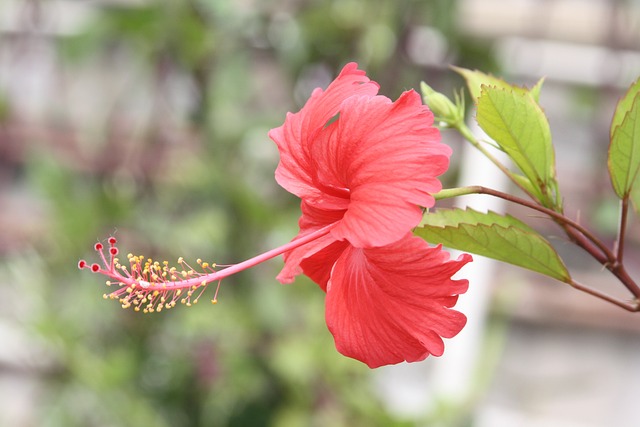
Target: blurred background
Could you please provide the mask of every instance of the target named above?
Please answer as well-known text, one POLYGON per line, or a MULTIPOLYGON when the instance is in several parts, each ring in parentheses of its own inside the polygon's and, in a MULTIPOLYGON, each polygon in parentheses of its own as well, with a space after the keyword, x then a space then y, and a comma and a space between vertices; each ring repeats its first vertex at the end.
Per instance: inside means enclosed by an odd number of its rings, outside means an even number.
MULTIPOLYGON (((170 260, 203 258, 223 264, 237 262, 288 241, 297 233, 298 200, 276 185, 273 175, 279 155, 266 133, 283 122, 286 111, 298 111, 314 87, 325 87, 346 62, 356 60, 392 99, 422 81, 447 94, 464 84, 448 65, 476 68, 528 86, 546 75, 541 103, 548 115, 557 151, 559 179, 568 210, 608 241, 615 239, 617 208, 605 168, 610 120, 617 100, 640 73, 640 2, 636 0, 272 0, 145 0, 1 0, 0 13, 0 426, 404 426, 561 427, 635 426, 640 387, 640 317, 620 311, 558 283, 505 266, 488 264, 483 271, 465 270, 473 289, 460 306, 469 316, 469 326, 439 359, 375 370, 339 355, 325 326, 323 292, 304 277, 285 287, 274 280, 283 262, 277 259, 224 281, 217 306, 203 302, 154 315, 142 315, 103 300, 104 279, 76 270, 78 258, 94 261, 93 243, 115 234, 122 250, 170 260)), ((625 295, 613 281, 558 237, 558 247, 581 281, 625 295)), ((451 187, 472 167, 465 166, 466 147, 452 131, 443 131, 443 139, 454 147, 451 169, 443 179, 451 187)), ((627 258, 639 278, 638 227, 633 223, 627 258)), ((505 210, 526 218, 531 212, 480 203, 475 208, 505 210)), ((550 235, 558 232, 542 221, 537 226, 550 235)))

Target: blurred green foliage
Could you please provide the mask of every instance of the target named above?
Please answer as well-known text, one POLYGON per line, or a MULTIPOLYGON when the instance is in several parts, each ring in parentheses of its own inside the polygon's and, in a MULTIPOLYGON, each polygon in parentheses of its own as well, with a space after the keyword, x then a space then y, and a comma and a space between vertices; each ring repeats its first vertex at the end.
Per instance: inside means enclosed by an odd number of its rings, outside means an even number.
MULTIPOLYGON (((93 262, 92 243, 114 233, 122 249, 162 259, 210 259, 222 264, 240 261, 291 239, 297 233, 298 200, 278 187, 272 176, 278 161, 276 146, 267 137, 268 129, 282 124, 286 111, 296 111, 314 86, 324 85, 345 62, 356 60, 381 84, 383 93, 393 98, 433 72, 413 63, 403 47, 413 25, 428 25, 441 31, 464 66, 468 44, 456 31, 453 19, 456 2, 443 0, 425 1, 365 0, 236 2, 231 0, 185 0, 96 6, 96 13, 81 32, 56 39, 60 68, 71 81, 79 70, 93 67, 105 71, 107 80, 120 78, 119 66, 127 65, 122 91, 98 106, 97 120, 80 123, 64 115, 69 105, 58 103, 57 119, 69 130, 81 134, 72 153, 63 152, 58 144, 43 140, 28 151, 19 180, 47 205, 47 232, 27 249, 11 253, 1 262, 28 315, 16 316, 41 343, 47 362, 40 373, 46 390, 36 417, 40 426, 400 426, 413 424, 393 417, 374 393, 367 366, 338 355, 324 323, 324 294, 305 277, 286 287, 274 280, 282 262, 274 261, 224 281, 217 306, 203 302, 189 309, 182 307, 155 315, 141 315, 102 300, 103 280, 74 268, 79 257, 93 262), (144 118, 135 121, 127 116, 132 111, 144 118), (145 102, 139 115, 141 92, 145 102), (313 73, 325 69, 328 76, 313 73)), ((95 87, 95 97, 106 93, 95 87)))

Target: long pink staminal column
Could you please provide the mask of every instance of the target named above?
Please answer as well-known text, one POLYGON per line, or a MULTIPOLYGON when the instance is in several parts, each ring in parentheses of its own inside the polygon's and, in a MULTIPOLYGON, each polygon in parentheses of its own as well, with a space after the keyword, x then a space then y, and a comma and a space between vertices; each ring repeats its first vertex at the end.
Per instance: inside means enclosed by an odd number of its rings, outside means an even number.
POLYGON ((164 308, 169 309, 176 305, 178 300, 187 305, 196 302, 209 283, 218 282, 218 288, 212 302, 216 304, 220 281, 225 278, 318 239, 328 234, 335 224, 331 224, 303 237, 244 261, 216 271, 216 266, 197 260, 203 272, 196 271, 181 258, 177 262, 183 269, 168 266, 168 262, 158 263, 140 256, 128 255, 130 267, 120 264, 117 257, 118 253, 114 236, 109 238, 109 259, 105 256, 103 243, 96 243, 95 250, 99 253, 103 266, 96 263, 90 265, 84 260, 80 260, 77 266, 81 269, 87 269, 115 280, 116 282, 107 281, 107 285, 119 284, 119 289, 105 295, 105 298, 119 299, 124 308, 134 307, 137 311, 142 309, 146 312, 160 311, 164 308), (200 292, 196 298, 192 300, 193 292, 200 288, 200 292))

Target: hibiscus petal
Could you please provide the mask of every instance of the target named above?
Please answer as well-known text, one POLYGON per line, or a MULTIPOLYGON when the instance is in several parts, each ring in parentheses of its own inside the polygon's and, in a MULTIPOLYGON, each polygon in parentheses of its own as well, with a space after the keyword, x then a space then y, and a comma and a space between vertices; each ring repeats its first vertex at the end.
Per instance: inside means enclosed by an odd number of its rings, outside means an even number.
POLYGON ((326 292, 333 267, 338 259, 342 254, 350 245, 345 241, 337 241, 301 261, 300 265, 305 275, 307 276, 320 286, 321 289, 326 292))
POLYGON ((468 284, 467 280, 454 280, 450 277, 472 258, 464 253, 457 261, 449 260, 449 255, 438 247, 431 247, 421 238, 408 234, 399 241, 384 247, 364 249, 347 246, 335 264, 327 290, 326 305, 326 319, 329 330, 333 334, 338 351, 344 355, 362 361, 372 368, 406 361, 411 362, 422 360, 429 355, 440 356, 444 350, 443 338, 451 338, 460 332, 466 322, 466 317, 461 313, 451 309, 458 295, 466 291, 468 284))
POLYGON ((374 96, 379 88, 377 83, 370 81, 365 72, 357 69, 357 63, 349 63, 344 67, 339 75, 328 87, 325 91, 319 88, 314 90, 310 98, 302 109, 297 113, 287 115, 283 125, 270 131, 269 136, 277 144, 280 154, 280 162, 276 171, 276 179, 279 184, 288 191, 302 198, 318 196, 319 192, 316 185, 314 185, 315 173, 312 166, 309 150, 309 144, 325 126, 329 120, 338 113, 341 103, 349 97, 355 95, 374 96))
MULTIPOLYGON (((429 109, 421 103, 420 96, 413 90, 404 93, 394 102, 383 96, 367 97, 352 96, 342 103, 339 118, 328 127, 313 145, 312 157, 319 181, 337 188, 349 189, 349 205, 343 219, 331 232, 337 240, 347 239, 355 247, 372 247, 390 244, 408 232, 420 222, 422 215, 420 206, 429 207, 435 203, 432 194, 441 190, 441 184, 437 177, 447 170, 451 149, 440 142, 440 133, 432 125, 434 116, 429 109)), ((328 200, 320 200, 329 207, 328 200)))

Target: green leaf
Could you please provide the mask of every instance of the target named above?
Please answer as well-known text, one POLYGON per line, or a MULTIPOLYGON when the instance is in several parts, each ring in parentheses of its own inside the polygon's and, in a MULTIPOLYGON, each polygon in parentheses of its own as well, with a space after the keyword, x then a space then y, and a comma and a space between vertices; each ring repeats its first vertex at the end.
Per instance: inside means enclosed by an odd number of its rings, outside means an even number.
POLYGON ((539 99, 542 86, 545 80, 544 76, 543 78, 542 78, 538 81, 530 91, 531 94, 536 103, 539 103, 539 99))
POLYGON ((534 230, 514 217, 508 215, 504 216, 492 212, 482 213, 468 208, 464 210, 456 209, 452 210, 442 209, 428 213, 424 216, 423 223, 413 232, 433 244, 441 244, 447 247, 484 256, 534 271, 567 283, 571 281, 569 272, 555 250, 547 240, 534 230))
POLYGON ((527 231, 536 232, 525 223, 510 215, 503 215, 490 211, 485 213, 479 212, 471 208, 461 209, 457 208, 451 209, 446 209, 440 208, 436 211, 430 212, 424 215, 420 226, 426 225, 440 227, 456 226, 462 223, 473 225, 483 224, 484 225, 499 225, 503 227, 517 227, 527 231))
MULTIPOLYGON (((501 79, 491 75, 475 70, 470 70, 453 66, 451 68, 460 74, 465 79, 472 98, 475 103, 481 94, 481 86, 483 85, 492 86, 500 88, 512 90, 516 92, 524 94, 529 92, 529 90, 518 86, 512 85, 501 79)), ((541 85, 541 79, 536 86, 541 85)))
MULTIPOLYGON (((640 169, 640 85, 636 82, 631 88, 636 90, 634 97, 630 98, 631 91, 620 101, 617 107, 612 124, 611 142, 609 148, 608 169, 615 192, 621 199, 629 196, 638 178, 638 173, 640 169)), ((634 203, 637 209, 637 197, 633 197, 634 203)), ((636 191, 633 196, 638 196, 636 191)))
POLYGON ((637 94, 640 93, 640 77, 630 87, 625 94, 619 101, 615 110, 610 129, 610 137, 613 137, 614 131, 622 122, 627 113, 630 111, 634 100, 637 94))
POLYGON ((555 174, 555 162, 549 126, 544 113, 531 94, 483 85, 481 95, 478 101, 477 120, 480 126, 509 156, 531 182, 543 194, 550 194, 550 189, 554 188, 555 174))

